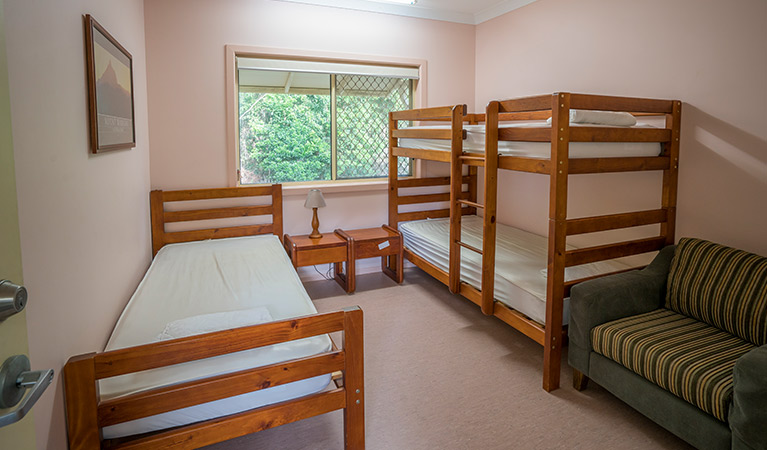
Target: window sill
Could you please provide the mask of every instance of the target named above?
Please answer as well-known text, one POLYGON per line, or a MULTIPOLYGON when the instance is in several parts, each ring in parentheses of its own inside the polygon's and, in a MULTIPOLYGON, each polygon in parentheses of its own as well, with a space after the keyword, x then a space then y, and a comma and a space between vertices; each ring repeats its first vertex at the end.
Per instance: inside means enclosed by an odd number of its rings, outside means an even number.
POLYGON ((283 183, 283 196, 306 196, 311 189, 318 189, 322 190, 323 194, 364 192, 371 191, 384 191, 388 189, 388 179, 378 179, 376 180, 370 180, 362 181, 358 180, 348 181, 321 182, 301 183, 297 182, 291 183, 283 183))

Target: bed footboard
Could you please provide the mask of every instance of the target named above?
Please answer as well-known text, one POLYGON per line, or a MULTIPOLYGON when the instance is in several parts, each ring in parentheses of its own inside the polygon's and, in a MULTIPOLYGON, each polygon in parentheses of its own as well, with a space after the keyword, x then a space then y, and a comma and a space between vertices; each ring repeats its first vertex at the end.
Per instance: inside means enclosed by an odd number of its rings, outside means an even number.
POLYGON ((314 315, 160 342, 102 353, 93 353, 72 357, 63 369, 69 448, 73 450, 109 448, 122 449, 193 449, 344 408, 345 449, 365 449, 364 414, 363 313, 358 306, 341 311, 314 315), (113 399, 100 401, 97 380, 231 353, 339 331, 343 332, 343 348, 316 355, 227 374, 157 388, 113 399), (334 389, 218 418, 131 438, 123 438, 109 442, 102 439, 101 428, 108 426, 313 377, 338 372, 343 373, 343 385, 334 389))

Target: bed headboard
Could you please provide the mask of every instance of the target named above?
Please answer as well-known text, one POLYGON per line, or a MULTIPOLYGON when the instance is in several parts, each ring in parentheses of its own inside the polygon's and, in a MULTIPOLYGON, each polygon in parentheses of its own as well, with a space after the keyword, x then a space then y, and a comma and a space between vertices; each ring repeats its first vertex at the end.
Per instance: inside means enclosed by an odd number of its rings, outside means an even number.
POLYGON ((246 236, 273 233, 282 241, 283 228, 282 205, 282 188, 280 184, 258 186, 168 191, 154 190, 150 192, 152 232, 152 245, 153 257, 165 244, 211 239, 246 236), (165 223, 181 222, 254 216, 272 215, 272 223, 252 225, 221 227, 171 232, 166 232, 165 223), (246 206, 235 206, 177 211, 165 211, 165 203, 198 200, 207 200, 248 197, 261 197, 271 195, 271 204, 246 206))

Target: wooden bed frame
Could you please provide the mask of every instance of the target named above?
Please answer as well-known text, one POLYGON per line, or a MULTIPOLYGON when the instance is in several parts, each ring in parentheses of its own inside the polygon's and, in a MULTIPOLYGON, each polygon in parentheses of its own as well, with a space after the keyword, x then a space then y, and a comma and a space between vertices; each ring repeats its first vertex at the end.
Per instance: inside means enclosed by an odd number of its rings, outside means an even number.
POLYGON ((448 286, 452 292, 461 294, 481 307, 483 314, 493 315, 517 329, 544 347, 543 388, 549 392, 559 387, 562 345, 566 342, 566 329, 563 325, 563 303, 573 285, 594 277, 564 282, 564 271, 566 267, 656 251, 674 242, 681 111, 681 101, 561 93, 490 102, 484 114, 467 114, 465 105, 409 110, 389 113, 389 225, 395 228, 402 221, 450 216, 450 245, 449 272, 445 272, 407 249, 404 254, 412 262, 448 286), (498 168, 548 175, 550 179, 546 314, 544 325, 494 299, 495 251, 498 168), (571 219, 567 217, 568 176, 579 174, 643 171, 663 170, 661 209, 571 219), (665 116, 665 128, 626 128, 602 126, 569 127, 569 109, 623 111, 642 116, 665 116), (622 157, 569 159, 569 142, 658 142, 663 144, 663 152, 658 157, 622 157), (659 236, 566 251, 566 236, 639 226, 660 223, 659 236), (450 163, 451 176, 442 178, 399 179, 396 170, 398 156, 450 163), (498 155, 498 141, 551 142, 551 156, 547 159, 498 155), (460 254, 462 247, 482 255, 482 273, 481 290, 460 281, 460 254), (484 209, 483 249, 475 248, 461 241, 461 216, 474 213, 478 209, 484 209), (485 154, 463 153, 464 123, 477 124, 484 122, 486 129, 485 154), (399 148, 399 138, 444 139, 451 141, 451 151, 399 148), (552 116, 552 127, 499 129, 499 122, 519 120, 544 120, 552 116), (399 206, 450 200, 450 209, 400 213, 399 206), (399 121, 449 121, 450 129, 399 129, 399 121), (450 184, 450 194, 401 195, 400 189, 450 184), (483 205, 476 203, 476 167, 484 167, 483 205), (463 191, 462 185, 467 183, 469 191, 463 191), (464 173, 463 166, 468 166, 468 177, 464 173))
MULTIPOLYGON (((100 353, 91 353, 70 358, 63 370, 69 449, 193 449, 340 409, 344 410, 345 449, 365 449, 364 416, 363 315, 359 306, 340 311, 313 315, 165 341, 100 353), (98 380, 182 363, 339 331, 344 333, 342 348, 312 356, 158 388, 104 401, 99 399, 98 380), (109 440, 102 439, 100 428, 330 373, 334 374, 335 388, 284 402, 264 406, 239 413, 151 433, 109 440)), ((280 185, 253 187, 150 192, 154 254, 167 243, 271 233, 282 238, 282 194, 280 185), (218 228, 179 232, 165 232, 164 223, 270 214, 274 217, 271 224, 218 228), (165 211, 164 202, 262 196, 268 196, 273 200, 270 205, 204 209, 178 212, 165 211)))

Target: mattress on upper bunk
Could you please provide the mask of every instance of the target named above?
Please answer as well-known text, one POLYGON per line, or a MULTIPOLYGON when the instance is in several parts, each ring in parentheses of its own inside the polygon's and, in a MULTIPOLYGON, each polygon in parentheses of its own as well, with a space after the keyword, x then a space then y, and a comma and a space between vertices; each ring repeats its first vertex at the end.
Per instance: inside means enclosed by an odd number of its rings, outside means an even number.
MULTIPOLYGON (((570 158, 635 157, 654 157, 660 155, 662 151, 661 143, 645 142, 570 142, 568 154, 570 158)), ((498 151, 500 155, 548 159, 551 154, 551 144, 547 142, 498 141, 498 151)), ((471 153, 484 153, 485 143, 485 125, 463 125, 466 132, 467 138, 463 140, 463 151, 471 153)), ((451 141, 447 139, 433 139, 399 138, 399 147, 404 148, 439 150, 451 152, 451 141)), ((498 128, 551 128, 544 122, 532 123, 501 123, 498 128)), ((415 126, 406 129, 449 129, 450 126, 437 125, 439 126, 415 126)), ((634 128, 656 128, 648 124, 637 124, 634 128)), ((589 126, 602 126, 596 125, 571 123, 570 127, 589 126)))
MULTIPOLYGON (((496 229, 495 297, 499 301, 540 323, 545 324, 546 274, 548 247, 548 238, 499 223, 496 229)), ((429 219, 400 223, 399 227, 402 233, 405 247, 447 273, 449 269, 449 218, 442 219, 429 219)), ((565 279, 572 280, 629 268, 628 265, 615 261, 600 262, 566 268, 565 279)), ((461 280, 478 289, 481 284, 481 255, 468 249, 461 249, 461 280)), ((462 217, 461 241, 477 248, 482 248, 483 218, 473 215, 462 217)), ((569 301, 565 298, 563 323, 567 323, 569 316, 569 301)), ((568 249, 576 248, 569 245, 568 249)))
MULTIPOLYGON (((238 315, 246 315, 241 311, 265 308, 273 321, 318 313, 277 237, 273 234, 166 245, 161 249, 121 315, 105 349, 109 351, 157 341, 168 323, 189 317, 224 312, 234 312, 238 315)), ((153 388, 276 363, 329 351, 332 343, 327 335, 323 335, 166 367, 100 380, 101 400, 119 397, 153 388)), ((323 390, 330 382, 330 374, 316 377, 103 428, 104 438, 111 438, 142 433, 197 422, 307 395, 323 390)))

